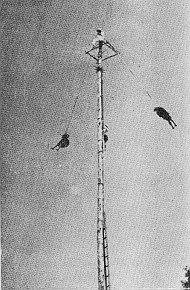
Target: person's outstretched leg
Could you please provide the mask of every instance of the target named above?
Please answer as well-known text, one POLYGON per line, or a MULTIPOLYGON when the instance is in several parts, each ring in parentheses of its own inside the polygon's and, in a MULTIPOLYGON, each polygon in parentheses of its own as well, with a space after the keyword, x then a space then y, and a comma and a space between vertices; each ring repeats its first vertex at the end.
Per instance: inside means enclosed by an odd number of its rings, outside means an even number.
MULTIPOLYGON (((58 143, 53 147, 50 149, 54 150, 57 146, 59 151, 60 146, 60 142, 58 143)), ((57 150, 57 149, 56 148, 56 150, 57 150)))
POLYGON ((173 122, 174 126, 177 127, 177 125, 171 118, 171 122, 173 122))
POLYGON ((53 147, 50 148, 53 150, 58 146, 56 145, 53 147))
POLYGON ((172 128, 173 129, 174 129, 173 125, 171 121, 172 120, 168 120, 169 123, 172 128))

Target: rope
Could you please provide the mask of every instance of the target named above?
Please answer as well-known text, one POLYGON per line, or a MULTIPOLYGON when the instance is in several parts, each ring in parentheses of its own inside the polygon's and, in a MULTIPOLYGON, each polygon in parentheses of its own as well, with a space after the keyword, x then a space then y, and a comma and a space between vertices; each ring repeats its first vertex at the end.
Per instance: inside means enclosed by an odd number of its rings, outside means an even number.
MULTIPOLYGON (((75 99, 74 104, 71 111, 70 117, 68 121, 68 123, 65 130, 65 132, 66 134, 70 126, 72 119, 75 109, 77 102, 79 98, 80 94, 78 94, 75 99)), ((87 64, 87 66, 83 79, 85 80, 87 72, 89 67, 88 67, 90 59, 90 56, 87 64)))
POLYGON ((74 112, 77 101, 79 97, 79 95, 77 95, 77 96, 74 103, 71 113, 70 118, 67 125, 65 132, 66 134, 68 130, 71 122, 72 121, 72 117, 74 112))
MULTIPOLYGON (((137 82, 139 84, 140 84, 139 80, 133 71, 130 69, 128 64, 120 54, 119 56, 120 58, 123 63, 123 64, 127 66, 128 70, 132 75, 137 82)), ((143 87, 141 83, 141 88, 142 88, 145 94, 147 94, 150 99, 153 99, 151 95, 148 91, 148 90, 145 89, 144 86, 143 87)))

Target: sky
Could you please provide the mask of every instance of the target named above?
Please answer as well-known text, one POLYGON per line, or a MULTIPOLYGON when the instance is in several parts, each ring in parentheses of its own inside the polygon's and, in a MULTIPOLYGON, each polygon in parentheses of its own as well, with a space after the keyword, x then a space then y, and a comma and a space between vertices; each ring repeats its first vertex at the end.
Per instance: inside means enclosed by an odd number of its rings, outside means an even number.
POLYGON ((104 30, 106 38, 121 54, 104 62, 104 100, 105 122, 109 127, 109 138, 105 155, 105 206, 107 221, 111 282, 112 290, 139 289, 180 289, 180 280, 185 279, 183 267, 190 264, 190 189, 190 119, 189 115, 190 103, 190 5, 188 0, 179 1, 135 0, 88 1, 34 0, 20 1, 4 0, 1 6, 1 43, 2 51, 1 74, 1 154, 2 164, 1 168, 2 250, 2 289, 36 289, 93 290, 97 289, 97 249, 96 243, 97 193, 97 98, 98 86, 94 60, 85 55, 85 50, 91 49, 91 43, 99 27, 104 30), (70 146, 57 152, 50 149, 60 138, 67 126, 75 100, 79 96, 68 132, 70 136, 70 146), (174 131, 164 119, 160 119, 153 110, 155 106, 160 106, 169 111, 177 126, 174 131), (151 94, 151 99, 146 93, 146 89, 151 94), (129 68, 133 71, 135 77, 130 73, 129 68))

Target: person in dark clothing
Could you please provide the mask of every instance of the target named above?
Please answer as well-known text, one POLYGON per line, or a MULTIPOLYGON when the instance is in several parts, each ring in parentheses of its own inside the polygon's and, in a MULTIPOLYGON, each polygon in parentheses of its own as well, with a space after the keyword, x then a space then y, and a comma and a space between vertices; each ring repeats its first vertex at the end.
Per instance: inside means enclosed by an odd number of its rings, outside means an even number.
POLYGON ((172 119, 168 112, 163 108, 161 107, 155 107, 154 110, 157 114, 158 116, 168 121, 168 122, 172 128, 173 129, 177 126, 173 120, 172 119))
POLYGON ((104 125, 103 134, 104 138, 104 142, 105 148, 106 150, 106 142, 108 141, 108 137, 107 132, 108 134, 108 129, 109 129, 107 125, 104 125))
POLYGON ((69 146, 69 136, 66 132, 63 136, 62 134, 62 138, 55 146, 50 149, 54 150, 56 147, 57 152, 60 148, 64 148, 69 146))
POLYGON ((108 137, 104 132, 104 142, 106 143, 108 141, 108 137))

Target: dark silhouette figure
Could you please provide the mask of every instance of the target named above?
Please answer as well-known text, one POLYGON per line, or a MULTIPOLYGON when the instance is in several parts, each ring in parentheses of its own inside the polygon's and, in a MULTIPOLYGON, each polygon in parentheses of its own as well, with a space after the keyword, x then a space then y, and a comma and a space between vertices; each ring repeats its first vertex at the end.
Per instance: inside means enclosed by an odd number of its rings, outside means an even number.
POLYGON ((163 108, 161 107, 155 107, 154 110, 157 114, 158 116, 168 121, 168 122, 172 128, 173 129, 177 126, 173 120, 172 119, 168 112, 163 108))
POLYGON ((108 135, 107 135, 109 127, 106 125, 104 125, 103 133, 104 141, 105 151, 106 149, 106 143, 108 140, 108 135))
POLYGON ((54 150, 56 147, 57 152, 60 148, 64 148, 69 146, 69 136, 66 132, 63 136, 62 134, 62 138, 55 146, 50 149, 54 150))
POLYGON ((106 143, 108 141, 108 137, 104 132, 104 142, 106 143))

